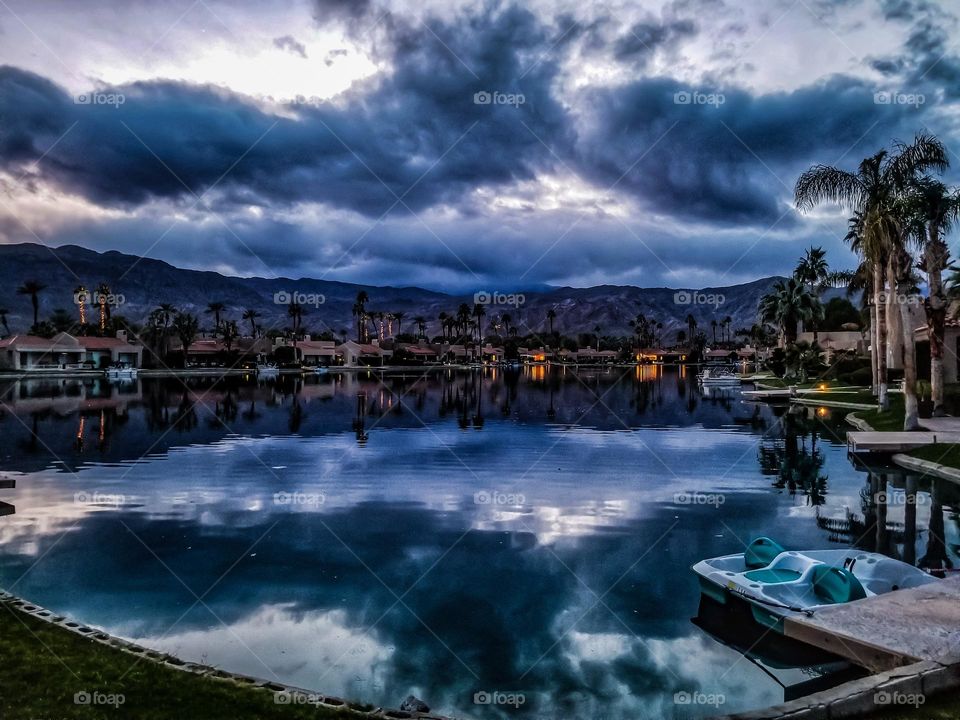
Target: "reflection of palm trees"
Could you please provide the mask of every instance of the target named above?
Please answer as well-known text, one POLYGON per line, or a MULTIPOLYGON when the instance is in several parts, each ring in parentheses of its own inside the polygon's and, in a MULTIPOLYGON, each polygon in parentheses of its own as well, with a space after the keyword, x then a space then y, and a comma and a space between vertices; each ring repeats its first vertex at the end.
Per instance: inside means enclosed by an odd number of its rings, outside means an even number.
POLYGON ((953 566, 946 548, 945 537, 943 497, 945 486, 944 481, 933 479, 930 493, 930 501, 931 501, 929 527, 926 551, 918 563, 919 567, 936 571, 937 570, 949 569, 953 566))
POLYGON ((365 429, 365 423, 367 412, 367 407, 366 403, 367 399, 366 392, 362 391, 357 394, 356 413, 353 422, 353 428, 359 446, 364 446, 368 439, 365 429))
POLYGON ((758 458, 764 474, 776 474, 776 479, 772 486, 779 489, 787 489, 791 495, 800 492, 807 496, 810 505, 819 506, 824 503, 827 490, 828 477, 821 473, 824 462, 824 457, 817 447, 818 427, 807 420, 804 408, 799 413, 790 408, 782 418, 782 441, 776 438, 772 444, 761 444, 758 458), (810 440, 809 450, 806 440, 809 436, 810 440))

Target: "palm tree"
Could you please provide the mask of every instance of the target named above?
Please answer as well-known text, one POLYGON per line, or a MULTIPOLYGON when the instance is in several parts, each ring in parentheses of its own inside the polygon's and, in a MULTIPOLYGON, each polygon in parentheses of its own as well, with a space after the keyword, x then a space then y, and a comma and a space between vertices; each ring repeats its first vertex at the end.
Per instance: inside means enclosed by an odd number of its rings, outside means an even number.
POLYGON ((600 337, 601 327, 599 324, 594 326, 594 332, 596 340, 596 347, 598 353, 600 349, 600 337))
POLYGON ((248 308, 242 313, 242 319, 250 322, 251 332, 251 337, 256 338, 256 319, 262 315, 254 309, 248 308))
POLYGON ((416 316, 414 319, 418 329, 418 338, 426 339, 426 318, 423 316, 416 316))
POLYGON ((401 311, 397 311, 392 314, 393 318, 397 323, 397 335, 401 334, 402 328, 402 322, 405 317, 405 312, 401 311))
POLYGON ((688 336, 691 341, 696 337, 697 322, 692 313, 687 315, 686 320, 688 328, 688 336))
POLYGON ((36 326, 39 324, 39 293, 46 289, 47 286, 36 280, 27 280, 21 286, 17 288, 16 293, 20 295, 29 295, 32 303, 34 320, 33 325, 36 326))
MULTIPOLYGON (((795 203, 800 210, 808 210, 824 202, 837 203, 852 210, 861 221, 863 257, 870 263, 873 274, 874 301, 877 306, 878 384, 878 399, 881 408, 887 409, 886 347, 887 343, 885 322, 880 319, 880 304, 885 289, 884 271, 889 261, 898 225, 894 207, 897 198, 921 175, 932 170, 943 171, 948 165, 945 148, 935 137, 920 133, 911 145, 897 144, 893 155, 883 150, 863 160, 855 172, 818 164, 804 172, 798 180, 795 189, 795 203)), ((912 329, 908 325, 903 334, 910 333, 912 346, 912 329)), ((915 388, 907 388, 905 398, 909 400, 907 393, 915 393, 915 388)))
POLYGON ((95 292, 99 309, 99 331, 102 336, 106 330, 106 326, 110 316, 110 305, 112 294, 111 289, 107 283, 103 282, 97 285, 95 292))
POLYGON ((713 342, 715 345, 717 341, 716 336, 717 326, 718 324, 716 319, 712 319, 711 322, 713 337, 713 342))
POLYGON ((546 316, 549 324, 549 329, 551 336, 554 332, 554 321, 556 317, 556 313, 554 309, 550 308, 547 312, 546 316))
MULTIPOLYGON (((830 274, 829 267, 825 258, 826 252, 820 247, 810 246, 799 261, 794 271, 794 276, 803 283, 808 284, 810 292, 819 295, 818 291, 826 284, 830 274)), ((814 345, 818 342, 818 328, 814 321, 811 325, 814 345)))
POLYGON ((195 340, 199 331, 199 322, 196 317, 188 313, 178 313, 173 320, 173 329, 181 343, 182 349, 182 358, 183 366, 186 367, 187 358, 189 347, 195 340))
POLYGON ((456 316, 458 331, 461 335, 461 337, 465 335, 468 327, 471 314, 471 308, 465 303, 461 303, 457 311, 456 316))
POLYGON ((946 314, 948 301, 944 288, 942 274, 949 264, 949 249, 943 238, 960 218, 960 190, 950 191, 941 181, 930 178, 921 178, 911 192, 911 205, 920 226, 913 229, 918 232, 917 242, 924 252, 920 265, 928 277, 929 294, 924 303, 924 307, 928 325, 931 361, 931 394, 934 405, 933 416, 944 416, 944 341, 946 314))
POLYGON ((478 303, 473 307, 472 316, 476 318, 475 322, 477 331, 478 345, 482 346, 482 330, 481 323, 482 319, 486 314, 485 308, 482 304, 478 303))
POLYGON ((226 305, 222 302, 216 301, 208 304, 205 312, 214 315, 215 325, 214 334, 219 333, 221 326, 221 313, 226 309, 226 305))
POLYGON ((304 313, 302 306, 297 302, 291 301, 288 308, 288 315, 293 321, 293 332, 296 337, 298 335, 301 327, 302 317, 304 313))
POLYGON ((366 292, 361 290, 357 293, 356 301, 353 307, 353 314, 356 319, 357 324, 358 338, 358 343, 365 343, 368 338, 367 324, 366 304, 369 300, 369 296, 366 292))
POLYGON ((686 342, 687 336, 686 331, 680 329, 677 334, 677 345, 682 345, 686 342))
POLYGON ((448 316, 445 311, 441 311, 438 315, 438 319, 440 323, 443 338, 446 339, 447 337, 447 324, 448 316))
POLYGON ((797 339, 798 324, 805 320, 818 319, 822 317, 822 307, 817 299, 795 278, 789 278, 786 282, 777 281, 770 292, 762 297, 760 303, 760 321, 774 324, 780 330, 781 346, 785 347, 794 344, 797 339))
POLYGON ((74 289, 74 296, 78 307, 80 326, 86 325, 86 311, 87 289, 82 283, 74 289))
POLYGON ((7 308, 0 307, 0 325, 4 326, 5 335, 8 336, 10 335, 10 331, 7 320, 7 316, 9 312, 7 308))

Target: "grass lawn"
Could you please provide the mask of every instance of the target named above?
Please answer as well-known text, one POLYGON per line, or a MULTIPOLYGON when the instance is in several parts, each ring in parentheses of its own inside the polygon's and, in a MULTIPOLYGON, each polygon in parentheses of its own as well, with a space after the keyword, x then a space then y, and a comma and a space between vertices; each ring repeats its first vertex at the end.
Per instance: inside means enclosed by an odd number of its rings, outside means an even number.
POLYGON ((902 431, 904 420, 904 397, 900 394, 889 394, 889 410, 881 411, 877 409, 865 411, 858 411, 856 415, 868 423, 875 431, 902 431))
POLYGON ((104 645, 0 605, 0 718, 12 720, 46 718, 136 718, 140 720, 165 720, 174 716, 199 720, 236 720, 240 718, 315 719, 363 717, 357 713, 307 705, 276 704, 274 692, 249 688, 169 668, 104 645), (123 704, 75 704, 74 695, 82 692, 124 696, 123 704))
POLYGON ((960 444, 937 443, 939 444, 924 446, 907 452, 908 455, 921 459, 958 469, 960 469, 960 444))

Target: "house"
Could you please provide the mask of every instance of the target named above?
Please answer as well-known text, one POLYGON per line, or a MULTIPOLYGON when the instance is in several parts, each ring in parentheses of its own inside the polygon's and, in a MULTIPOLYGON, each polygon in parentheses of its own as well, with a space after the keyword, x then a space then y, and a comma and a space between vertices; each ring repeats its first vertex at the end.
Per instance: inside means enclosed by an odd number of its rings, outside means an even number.
POLYGON ((297 354, 304 366, 315 367, 321 366, 326 367, 338 364, 336 345, 335 341, 325 341, 303 340, 295 343, 297 354))
MULTIPOLYGON (((817 333, 817 342, 823 349, 829 353, 837 351, 854 351, 860 354, 866 354, 869 350, 869 343, 864 334, 857 330, 843 330, 839 331, 821 331, 817 333)), ((798 342, 813 343, 814 337, 813 332, 803 332, 798 334, 798 342)))
POLYGON ((581 364, 607 364, 615 362, 618 355, 618 351, 608 350, 596 350, 589 348, 577 350, 576 357, 576 361, 581 364))
POLYGON ((369 344, 359 343, 349 340, 335 347, 336 354, 340 359, 342 365, 346 367, 373 366, 381 366, 385 364, 386 359, 392 356, 392 351, 379 347, 376 340, 369 344))
POLYGON ((633 349, 632 356, 636 362, 640 363, 645 362, 652 362, 658 364, 679 364, 687 362, 688 352, 686 349, 671 350, 669 349, 658 348, 656 349, 633 349))
POLYGON ((503 362, 505 358, 505 352, 503 347, 495 347, 488 344, 481 348, 480 353, 482 362, 495 363, 503 362))
MULTIPOLYGON (((189 345, 186 355, 186 363, 191 366, 212 367, 221 367, 225 365, 227 355, 236 356, 230 363, 239 365, 244 359, 250 362, 255 361, 259 356, 269 354, 272 348, 268 338, 237 337, 232 343, 229 350, 223 340, 215 337, 202 337, 195 340, 189 345)), ((182 352, 182 342, 176 337, 169 339, 168 352, 182 352)))
POLYGON ((142 362, 143 346, 139 343, 129 342, 122 330, 117 337, 75 337, 64 331, 50 338, 26 335, 15 335, 0 341, 0 367, 13 370, 24 371, 51 369, 98 369, 107 367, 118 362, 123 362, 139 368, 142 362))
POLYGON ((525 363, 543 363, 552 360, 554 356, 553 352, 540 347, 536 349, 520 348, 518 350, 521 361, 525 363))
POLYGON ((410 356, 413 361, 425 364, 435 363, 439 361, 440 352, 436 346, 429 345, 422 341, 416 344, 410 343, 402 343, 398 344, 399 348, 410 356))
POLYGON ((704 357, 707 363, 728 363, 733 362, 736 358, 737 354, 734 350, 722 349, 721 348, 708 350, 704 353, 704 357))

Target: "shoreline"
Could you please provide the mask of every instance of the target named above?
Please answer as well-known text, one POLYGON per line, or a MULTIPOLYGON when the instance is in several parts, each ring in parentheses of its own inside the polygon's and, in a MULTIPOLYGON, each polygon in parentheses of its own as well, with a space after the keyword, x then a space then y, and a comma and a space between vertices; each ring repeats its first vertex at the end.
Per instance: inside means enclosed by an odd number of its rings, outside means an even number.
POLYGON ((357 717, 428 720, 453 720, 450 717, 430 712, 425 713, 380 707, 372 709, 370 705, 274 681, 224 670, 215 667, 182 660, 175 656, 145 647, 56 613, 37 604, 0 589, 0 604, 12 612, 22 613, 77 636, 161 666, 207 679, 231 684, 238 688, 247 688, 273 694, 275 703, 279 705, 314 705, 334 711, 343 711, 353 714, 357 717))

